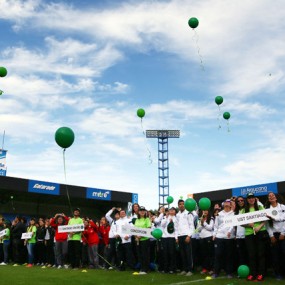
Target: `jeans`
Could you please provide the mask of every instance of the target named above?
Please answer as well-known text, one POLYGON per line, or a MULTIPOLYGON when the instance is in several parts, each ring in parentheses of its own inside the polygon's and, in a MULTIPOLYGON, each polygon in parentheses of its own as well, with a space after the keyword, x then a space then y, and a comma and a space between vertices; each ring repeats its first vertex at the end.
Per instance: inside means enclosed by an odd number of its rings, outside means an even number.
POLYGON ((28 257, 28 262, 29 264, 33 264, 34 260, 34 253, 35 243, 27 243, 28 257))

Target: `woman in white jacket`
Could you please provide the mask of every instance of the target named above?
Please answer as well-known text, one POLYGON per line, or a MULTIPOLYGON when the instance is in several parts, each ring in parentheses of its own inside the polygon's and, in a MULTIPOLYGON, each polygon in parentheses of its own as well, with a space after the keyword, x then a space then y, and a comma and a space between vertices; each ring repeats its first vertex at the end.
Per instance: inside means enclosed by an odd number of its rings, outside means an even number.
POLYGON ((177 231, 177 227, 176 210, 173 206, 164 217, 161 222, 161 226, 163 230, 162 242, 163 252, 164 272, 167 273, 173 274, 176 270, 176 247, 177 231))
POLYGON ((213 237, 215 250, 214 265, 214 274, 211 276, 214 278, 218 277, 223 264, 223 266, 228 278, 232 278, 233 270, 233 264, 234 242, 234 228, 229 226, 224 223, 224 218, 228 216, 234 215, 234 213, 231 209, 231 200, 225 200, 223 204, 223 209, 216 218, 215 220, 213 237))
POLYGON ((214 218, 210 213, 208 210, 201 211, 201 215, 198 221, 197 228, 197 230, 199 234, 199 243, 201 257, 202 267, 201 275, 209 272, 210 274, 213 269, 214 255, 213 230, 214 232, 214 218))
POLYGON ((270 238, 271 244, 271 254, 273 269, 277 280, 281 280, 285 275, 285 267, 284 263, 285 257, 285 205, 279 202, 276 196, 273 192, 269 192, 267 197, 268 199, 265 204, 265 208, 269 208, 278 212, 278 219, 270 216, 270 220, 266 223, 266 228, 270 238))

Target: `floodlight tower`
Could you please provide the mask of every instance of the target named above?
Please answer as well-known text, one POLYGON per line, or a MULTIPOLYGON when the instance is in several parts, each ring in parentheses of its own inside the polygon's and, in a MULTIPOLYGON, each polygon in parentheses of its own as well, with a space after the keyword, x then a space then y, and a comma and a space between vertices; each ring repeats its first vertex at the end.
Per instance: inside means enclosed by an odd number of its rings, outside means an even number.
POLYGON ((166 199, 169 195, 169 168, 168 145, 168 138, 179 138, 180 136, 180 130, 146 130, 146 138, 158 138, 158 169, 159 191, 159 206, 164 206, 169 204, 166 201, 166 199))

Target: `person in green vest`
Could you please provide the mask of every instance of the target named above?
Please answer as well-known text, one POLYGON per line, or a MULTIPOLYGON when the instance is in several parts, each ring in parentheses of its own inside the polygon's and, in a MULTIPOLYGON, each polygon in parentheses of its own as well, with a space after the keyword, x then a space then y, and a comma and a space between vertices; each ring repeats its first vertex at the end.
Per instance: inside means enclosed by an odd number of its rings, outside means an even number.
POLYGON ((10 238, 10 232, 11 222, 9 221, 4 221, 3 226, 3 230, 7 230, 6 231, 5 235, 0 238, 0 243, 4 244, 3 245, 3 250, 4 260, 0 265, 8 265, 9 260, 9 256, 10 238))
POLYGON ((37 229, 35 225, 36 221, 35 218, 31 218, 29 225, 27 229, 27 233, 31 233, 31 238, 25 239, 24 244, 26 247, 27 245, 28 255, 28 265, 25 267, 31 267, 33 266, 34 258, 34 252, 36 241, 36 233, 37 229))
MULTIPOLYGON (((266 248, 269 241, 269 236, 266 229, 265 225, 266 221, 260 222, 253 222, 243 225, 245 228, 245 242, 248 255, 249 266, 250 270, 250 274, 247 278, 248 281, 263 281, 266 269, 266 248)), ((246 197, 246 204, 244 208, 239 213, 248 213, 261 210, 265 209, 260 203, 259 205, 258 200, 253 193, 248 193, 246 197)))
MULTIPOLYGON (((148 237, 143 237, 138 235, 134 237, 137 244, 138 255, 139 261, 141 265, 140 273, 138 274, 146 274, 149 268, 150 258, 150 241, 148 237)), ((151 228, 151 222, 148 216, 147 215, 147 211, 144 206, 140 206, 137 218, 134 225, 139 228, 151 228)))
MULTIPOLYGON (((70 259, 71 267, 75 270, 79 268, 80 264, 81 250, 81 239, 82 231, 77 231, 79 232, 71 232, 69 233, 68 242, 68 251, 70 259)), ((75 208, 73 212, 73 218, 69 219, 68 224, 69 225, 76 225, 81 224, 83 225, 83 221, 80 217, 80 210, 79 208, 75 208)), ((83 231, 84 230, 84 226, 82 230, 83 231)))

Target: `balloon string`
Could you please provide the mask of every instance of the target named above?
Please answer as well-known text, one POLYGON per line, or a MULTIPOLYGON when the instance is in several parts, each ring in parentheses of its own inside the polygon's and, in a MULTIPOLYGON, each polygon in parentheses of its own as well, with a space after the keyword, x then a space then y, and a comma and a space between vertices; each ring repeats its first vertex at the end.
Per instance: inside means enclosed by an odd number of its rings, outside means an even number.
POLYGON ((203 71, 205 71, 204 65, 203 62, 202 55, 200 53, 200 48, 198 44, 199 38, 199 37, 195 29, 193 29, 194 32, 193 41, 196 43, 197 51, 200 61, 200 66, 203 71))
POLYGON ((227 120, 228 133, 229 131, 230 133, 229 121, 227 120))
POLYGON ((153 164, 151 163, 153 162, 151 152, 147 144, 146 138, 146 134, 144 130, 142 119, 141 117, 141 126, 145 141, 145 145, 148 152, 148 156, 149 164, 153 164))
POLYGON ((218 107, 219 111, 217 119, 218 121, 218 125, 219 123, 218 129, 221 129, 221 118, 220 120, 221 114, 221 109, 219 104, 218 107))
POLYGON ((63 160, 64 170, 65 182, 66 192, 68 200, 68 202, 71 214, 72 216, 72 208, 70 199, 69 192, 67 184, 66 166, 65 159, 65 150, 66 150, 64 147, 63 152, 63 160))

